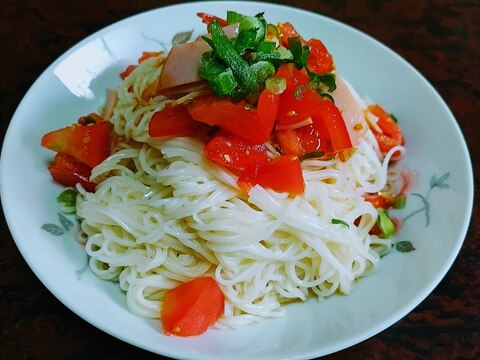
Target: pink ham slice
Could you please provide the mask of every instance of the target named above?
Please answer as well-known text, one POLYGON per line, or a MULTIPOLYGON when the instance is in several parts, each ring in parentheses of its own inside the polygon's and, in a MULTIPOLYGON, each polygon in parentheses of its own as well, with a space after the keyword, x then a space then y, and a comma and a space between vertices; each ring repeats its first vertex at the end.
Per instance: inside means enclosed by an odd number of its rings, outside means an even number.
POLYGON ((339 109, 345 122, 353 146, 357 146, 363 140, 368 129, 368 125, 366 122, 364 114, 360 106, 344 80, 337 74, 336 81, 337 88, 332 94, 335 104, 339 109))

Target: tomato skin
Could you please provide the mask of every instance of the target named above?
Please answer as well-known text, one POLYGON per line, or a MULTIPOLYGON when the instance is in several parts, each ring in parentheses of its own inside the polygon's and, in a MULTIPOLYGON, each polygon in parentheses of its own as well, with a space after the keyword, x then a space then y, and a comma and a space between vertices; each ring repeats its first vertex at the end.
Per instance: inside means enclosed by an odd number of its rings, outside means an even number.
MULTIPOLYGON (((326 136, 327 132, 329 140, 321 138, 324 142, 329 141, 333 152, 340 152, 348 149, 352 147, 350 136, 344 120, 339 110, 334 103, 326 99, 321 99, 321 105, 317 111, 312 117, 313 121, 313 126, 317 129, 321 136, 326 136)), ((328 149, 323 146, 321 150, 328 151, 328 149)))
POLYGON ((122 80, 125 80, 133 71, 138 66, 131 64, 133 65, 128 65, 123 72, 119 73, 121 74, 119 75, 122 80))
POLYGON ((310 51, 307 62, 307 66, 309 70, 320 75, 332 72, 334 68, 333 58, 324 45, 320 40, 312 38, 313 39, 308 40, 307 45, 309 47, 310 51))
POLYGON ((380 194, 370 194, 364 196, 365 201, 370 202, 374 207, 378 209, 379 208, 387 209, 393 206, 393 202, 380 194))
POLYGON ((321 140, 318 132, 311 124, 296 129, 284 130, 276 130, 276 137, 279 145, 284 155, 295 155, 299 157, 309 153, 321 151, 321 140))
POLYGON ((185 106, 183 105, 172 106, 171 104, 168 104, 160 111, 155 112, 152 116, 149 125, 148 133, 152 137, 163 137, 184 136, 192 134, 200 125, 197 121, 193 120, 185 106))
POLYGON ((203 12, 198 12, 196 15, 201 18, 202 22, 208 25, 216 19, 220 26, 224 27, 228 25, 228 22, 225 20, 216 16, 203 12))
POLYGON ((284 125, 291 125, 302 121, 312 116, 313 113, 316 112, 320 105, 322 98, 316 91, 317 90, 308 87, 310 79, 304 69, 300 70, 296 69, 294 65, 290 63, 281 66, 277 72, 276 77, 282 77, 286 79, 287 88, 280 96, 280 101, 277 118, 278 123, 284 125))
POLYGON ((248 193, 253 186, 258 185, 279 192, 287 192, 291 195, 296 195, 304 193, 305 187, 300 161, 297 156, 285 155, 281 155, 267 163, 261 164, 256 164, 248 167, 240 176, 237 183, 242 191, 248 193))
MULTIPOLYGON (((75 124, 59 129, 55 130, 44 135, 41 140, 41 146, 57 152, 63 152, 73 156, 80 161, 92 168, 99 164, 109 156, 111 152, 111 128, 110 124, 104 121, 98 121, 85 125, 79 124, 75 124)), ((94 119, 98 116, 88 115, 89 118, 94 119)))
POLYGON ((265 89, 260 93, 257 105, 257 112, 258 124, 262 126, 260 129, 262 136, 266 137, 265 141, 269 138, 275 123, 278 113, 280 102, 280 95, 273 93, 267 89, 265 89))
POLYGON ((390 150, 394 147, 399 145, 403 146, 405 142, 401 129, 395 121, 379 104, 368 106, 369 111, 378 118, 377 124, 383 132, 381 133, 372 128, 372 130, 378 142, 380 151, 384 155, 390 150))
POLYGON ((174 288, 167 291, 161 308, 161 318, 163 323, 164 331, 167 335, 183 336, 183 337, 200 335, 216 322, 223 315, 225 301, 224 296, 217 282, 212 277, 200 277, 181 284, 174 288))
POLYGON ((192 103, 187 106, 188 111, 194 120, 205 123, 212 126, 217 126, 222 129, 240 137, 256 142, 258 144, 263 144, 270 136, 275 120, 273 117, 263 117, 259 118, 257 115, 257 109, 244 101, 234 102, 228 99, 211 97, 196 98, 192 103))
POLYGON ((204 153, 207 158, 219 164, 234 170, 243 170, 248 166, 254 164, 265 163, 268 161, 266 145, 262 144, 258 144, 221 130, 214 135, 205 146, 204 153))
POLYGON ((91 192, 95 191, 96 184, 91 181, 90 182, 91 168, 87 165, 79 161, 74 157, 66 153, 58 152, 55 157, 53 163, 48 166, 48 169, 55 181, 62 185, 74 187, 79 182, 87 191, 91 192))
POLYGON ((154 57, 158 56, 163 52, 161 51, 156 52, 152 51, 143 51, 141 56, 138 58, 138 62, 139 64, 146 60, 151 58, 154 57))
POLYGON ((295 28, 291 23, 288 22, 278 23, 277 28, 279 35, 280 41, 283 46, 287 48, 289 44, 288 39, 291 38, 295 37, 299 37, 303 45, 305 43, 304 42, 295 28))

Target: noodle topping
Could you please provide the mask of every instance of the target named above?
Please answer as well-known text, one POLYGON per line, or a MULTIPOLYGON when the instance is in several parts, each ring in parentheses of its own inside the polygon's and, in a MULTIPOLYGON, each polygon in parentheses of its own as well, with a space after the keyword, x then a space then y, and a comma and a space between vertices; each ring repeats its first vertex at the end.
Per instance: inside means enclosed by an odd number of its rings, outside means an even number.
POLYGON ((146 51, 120 74, 122 81, 118 89, 109 91, 105 108, 80 119, 73 125, 46 133, 40 145, 57 153, 48 168, 54 180, 70 189, 60 197, 67 212, 76 212, 92 271, 101 279, 117 281, 126 294, 126 304, 131 311, 142 316, 162 319, 164 332, 169 335, 197 336, 212 326, 219 328, 239 328, 267 317, 283 316, 285 303, 316 297, 322 298, 338 293, 349 294, 353 289, 355 280, 372 272, 382 256, 392 249, 397 228, 388 211, 405 205, 405 179, 395 165, 405 152, 403 134, 394 117, 377 104, 366 104, 336 71, 333 58, 320 39, 303 39, 291 23, 269 24, 261 13, 250 17, 229 10, 225 19, 205 13, 197 14, 207 26, 207 33, 192 42, 174 45, 170 51, 146 51))

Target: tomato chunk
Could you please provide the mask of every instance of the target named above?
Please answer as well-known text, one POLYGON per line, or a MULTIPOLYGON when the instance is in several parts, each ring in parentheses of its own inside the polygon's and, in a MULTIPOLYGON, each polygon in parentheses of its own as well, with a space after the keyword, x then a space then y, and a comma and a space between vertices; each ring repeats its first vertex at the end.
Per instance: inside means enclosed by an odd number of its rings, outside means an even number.
POLYGON ((150 51, 143 51, 141 56, 138 58, 138 62, 139 64, 148 59, 149 59, 153 57, 159 56, 162 52, 163 51, 156 51, 158 52, 150 51))
POLYGON ((289 125, 298 123, 308 118, 319 108, 322 97, 313 89, 308 87, 310 79, 304 69, 300 70, 296 69, 293 64, 289 63, 281 66, 275 76, 281 78, 286 78, 286 90, 280 96, 280 101, 277 118, 278 123, 284 125, 289 125))
MULTIPOLYGON (((380 151, 384 155, 395 146, 404 145, 404 138, 401 129, 392 117, 392 116, 385 111, 380 105, 376 104, 376 105, 369 106, 368 110, 374 115, 378 118, 377 125, 383 132, 379 132, 374 129, 372 129, 379 146, 380 151)), ((396 152, 395 156, 398 156, 396 152)))
POLYGON ((120 77, 123 81, 124 80, 134 71, 137 66, 132 64, 133 65, 128 65, 125 69, 125 70, 120 73, 120 77))
POLYGON ((277 28, 279 35, 280 41, 283 46, 288 48, 289 43, 288 39, 290 38, 299 37, 303 45, 304 42, 295 28, 291 23, 288 22, 278 23, 277 28))
POLYGON ((267 89, 265 89, 260 93, 257 105, 257 112, 258 124, 260 127, 261 135, 266 137, 265 141, 270 135, 274 126, 277 116, 280 103, 280 96, 271 92, 267 89))
POLYGON ((259 144, 264 143, 269 137, 273 128, 275 118, 269 116, 257 117, 257 109, 253 107, 245 101, 233 102, 228 99, 216 98, 212 96, 195 99, 192 103, 187 106, 188 111, 194 120, 218 127, 238 136, 255 142, 259 144))
POLYGON ((305 187, 300 161, 297 156, 283 155, 275 158, 268 163, 251 165, 241 174, 237 182, 242 191, 248 193, 253 186, 257 185, 274 190, 278 192, 287 192, 292 195, 303 194, 305 187))
POLYGON ((44 135, 41 140, 41 145, 53 151, 66 153, 75 157, 76 159, 92 168, 99 164, 109 156, 111 152, 111 128, 110 124, 104 121, 96 121, 100 116, 96 114, 92 114, 87 117, 80 118, 80 123, 76 124, 50 132, 44 135))
POLYGON ((310 51, 307 62, 307 66, 309 70, 320 75, 332 72, 334 68, 333 58, 324 45, 320 40, 312 38, 313 39, 308 40, 307 45, 309 47, 310 51))
POLYGON ((195 131, 200 125, 197 121, 193 120, 189 113, 184 105, 173 106, 170 104, 160 111, 155 112, 152 116, 149 124, 149 128, 148 132, 151 137, 184 136, 189 135, 195 131))
POLYGON ((62 185, 75 187, 76 183, 80 183, 87 191, 91 192, 95 191, 96 184, 90 180, 91 172, 91 168, 87 165, 79 161, 74 157, 66 153, 58 152, 55 157, 53 163, 48 166, 48 169, 55 181, 62 185))
POLYGON ((206 145, 204 149, 204 152, 207 158, 217 163, 232 169, 243 170, 248 166, 252 164, 266 163, 268 159, 266 147, 264 144, 259 144, 242 138, 224 131, 220 131, 212 137, 206 145))
POLYGON ((296 129, 282 130, 276 130, 276 137, 283 154, 295 155, 300 157, 306 154, 320 151, 322 143, 318 132, 311 124, 296 129))
POLYGON ((210 277, 200 277, 182 284, 166 292, 164 300, 161 309, 161 317, 163 324, 164 330, 167 335, 185 336, 194 336, 202 334, 220 318, 224 310, 224 296, 220 287, 214 279, 210 277))
MULTIPOLYGON (((334 103, 326 99, 321 99, 321 105, 312 117, 313 121, 313 126, 318 130, 320 134, 326 136, 326 132, 328 135, 333 152, 338 152, 349 149, 352 145, 349 133, 344 120, 339 110, 334 103)), ((328 150, 324 146, 324 150, 328 150)))
POLYGON ((201 19, 203 23, 208 25, 216 19, 219 24, 219 25, 223 27, 228 25, 228 22, 225 20, 214 15, 209 14, 204 12, 198 12, 196 15, 201 19))

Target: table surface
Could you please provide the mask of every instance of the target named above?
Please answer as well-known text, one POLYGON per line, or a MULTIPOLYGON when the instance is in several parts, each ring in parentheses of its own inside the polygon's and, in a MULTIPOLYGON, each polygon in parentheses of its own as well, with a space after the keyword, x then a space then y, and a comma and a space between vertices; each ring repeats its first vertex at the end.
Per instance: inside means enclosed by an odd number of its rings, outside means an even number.
MULTIPOLYGON (((476 179, 480 174, 480 128, 477 123, 480 111, 480 2, 476 0, 420 0, 416 1, 388 0, 324 0, 282 1, 276 1, 323 14, 348 24, 374 37, 394 50, 417 68, 435 87, 453 112, 465 136, 471 155, 476 179)), ((0 359, 125 359, 133 357, 140 359, 151 359, 160 357, 129 345, 102 332, 77 316, 56 299, 41 283, 26 264, 15 245, 2 214, 0 223, 2 234, 0 245, 0 359)), ((410 314, 379 334, 350 348, 326 357, 328 359, 371 359, 396 358, 467 359, 480 358, 480 205, 476 200, 469 230, 459 256, 446 276, 432 293, 410 314)), ((1 125, 2 139, 12 115, 27 90, 48 65, 77 42, 107 25, 139 12, 182 1, 78 1, 72 6, 59 1, 42 2, 3 0, 0 12, 0 42, 3 46, 1 61, 4 72, 0 83, 1 125)), ((479 189, 475 182, 475 200, 479 189)))

